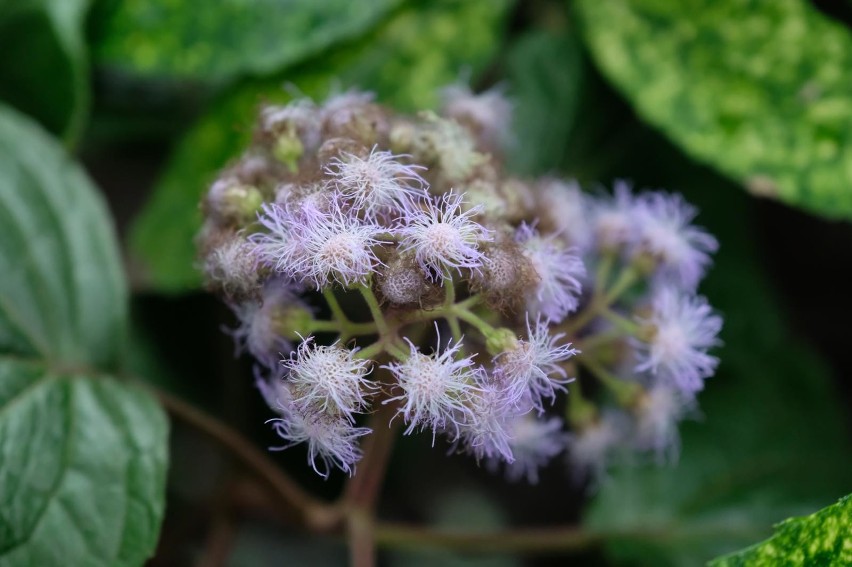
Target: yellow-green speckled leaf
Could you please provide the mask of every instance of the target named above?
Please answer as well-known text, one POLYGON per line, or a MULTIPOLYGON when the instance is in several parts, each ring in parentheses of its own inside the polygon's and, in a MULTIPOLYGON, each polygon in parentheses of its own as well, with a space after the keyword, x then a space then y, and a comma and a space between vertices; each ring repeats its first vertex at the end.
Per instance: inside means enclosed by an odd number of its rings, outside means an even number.
POLYGON ((334 85, 340 88, 357 87, 377 92, 380 101, 405 110, 433 107, 437 101, 437 87, 454 81, 462 70, 479 71, 490 60, 498 46, 509 2, 503 0, 444 0, 421 3, 396 15, 358 45, 334 51, 321 59, 270 79, 244 84, 227 92, 185 137, 175 151, 148 204, 135 223, 131 236, 131 251, 142 265, 142 278, 156 290, 175 293, 195 288, 200 284, 200 275, 195 266, 194 237, 201 224, 198 202, 219 169, 241 152, 248 144, 258 105, 262 101, 286 102, 291 96, 281 88, 284 83, 293 84, 300 92, 315 98, 323 98, 334 85))
POLYGON ((789 519, 779 524, 774 535, 765 541, 743 550, 711 561, 709 567, 795 567, 804 566, 838 567, 852 565, 852 496, 847 496, 837 503, 809 516, 789 519))
POLYGON ((631 102, 640 115, 694 157, 715 167, 757 194, 772 197, 829 217, 852 220, 852 33, 818 12, 804 0, 606 0, 581 0, 576 4, 594 58, 604 73, 631 102))
POLYGON ((218 0, 214 2, 194 2, 182 0, 123 0, 102 11, 103 17, 98 23, 94 47, 95 62, 105 67, 141 77, 184 79, 215 84, 241 75, 267 75, 317 53, 339 41, 352 39, 366 33, 404 0, 218 0))

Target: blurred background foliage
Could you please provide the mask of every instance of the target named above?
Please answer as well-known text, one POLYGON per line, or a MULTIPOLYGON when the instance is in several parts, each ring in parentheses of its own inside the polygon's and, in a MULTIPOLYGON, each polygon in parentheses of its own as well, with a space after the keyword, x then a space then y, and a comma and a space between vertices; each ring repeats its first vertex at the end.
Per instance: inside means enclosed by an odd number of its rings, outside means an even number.
MULTIPOLYGON (((87 515, 99 484, 76 487, 61 470, 102 470, 108 487, 109 460, 145 465, 114 488, 116 496, 137 504, 105 510, 104 521, 55 543, 54 557, 131 565, 154 551, 166 463, 163 415, 134 387, 118 381, 83 381, 86 375, 139 374, 209 410, 263 446, 273 442, 247 364, 236 359, 221 326, 231 322, 224 308, 201 291, 192 238, 201 223, 197 203, 217 171, 245 147, 258 104, 358 87, 376 92, 380 101, 406 112, 437 105, 437 88, 461 79, 480 89, 500 83, 514 103, 515 141, 506 158, 516 173, 576 176, 590 191, 621 176, 644 186, 681 191, 702 209, 698 221, 719 237, 722 249, 702 291, 725 316, 720 371, 700 397, 703 419, 683 424, 680 463, 661 467, 648 462, 619 467, 594 487, 581 486, 556 462, 536 487, 512 486, 416 436, 398 445, 383 494, 380 517, 466 529, 580 523, 602 542, 572 559, 575 564, 696 565, 769 536, 773 523, 825 507, 852 490, 848 322, 852 301, 842 269, 852 255, 852 3, 734 0, 578 0, 226 0, 209 4, 172 0, 25 0, 0 3, 0 267, 3 272, 0 305, 18 305, 19 320, 0 309, 0 440, 30 430, 39 450, 3 449, 3 459, 42 472, 68 510, 87 515), (59 142, 79 157, 109 203, 132 292, 128 320, 125 285, 107 214, 92 184, 62 152, 59 142), (48 459, 65 424, 82 419, 62 441, 82 463, 48 459), (44 395, 11 405, 31 385, 44 395), (123 535, 107 528, 124 517, 123 535), (104 450, 83 451, 87 442, 104 450)), ((222 500, 235 487, 251 495, 245 472, 200 434, 174 423, 164 527, 152 565, 178 565, 203 560, 226 534, 233 536, 229 565, 339 564, 346 555, 342 544, 304 537, 280 522, 274 511, 242 511, 235 526, 222 519, 222 500)), ((0 565, 22 565, 39 559, 47 528, 72 531, 76 516, 34 496, 1 494, 0 565), (46 528, 23 510, 46 510, 46 528)), ((560 565, 565 559, 548 552, 529 559, 459 556, 442 550, 393 550, 382 556, 387 565, 560 565)), ((322 482, 309 475, 300 448, 273 457, 312 491, 330 498, 340 490, 342 478, 322 482)))

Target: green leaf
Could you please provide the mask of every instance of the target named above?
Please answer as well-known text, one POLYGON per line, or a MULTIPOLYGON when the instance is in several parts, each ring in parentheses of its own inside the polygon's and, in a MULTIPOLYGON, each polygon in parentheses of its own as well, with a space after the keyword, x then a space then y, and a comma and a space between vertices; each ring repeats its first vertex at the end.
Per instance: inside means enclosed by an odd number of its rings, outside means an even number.
POLYGON ((0 6, 0 75, 0 97, 20 110, 35 117, 50 131, 63 135, 67 141, 74 141, 81 133, 89 103, 88 63, 83 34, 84 22, 90 0, 21 0, 0 6))
POLYGON ((507 156, 514 172, 526 174, 546 172, 556 168, 562 161, 568 149, 569 135, 574 125, 580 101, 585 63, 582 59, 578 40, 569 29, 558 33, 542 31, 531 32, 518 39, 509 52, 506 72, 513 103, 513 133, 517 142, 507 156))
POLYGON ((852 564, 852 496, 847 496, 837 503, 809 516, 788 519, 776 526, 776 533, 769 539, 739 552, 710 561, 711 567, 769 567, 781 565, 792 567, 813 565, 828 566, 844 566, 852 564))
POLYGON ((719 370, 698 397, 702 418, 682 424, 682 452, 677 466, 644 466, 619 468, 603 483, 588 512, 586 526, 612 535, 607 549, 618 558, 655 565, 703 565, 708 559, 732 551, 770 534, 767 526, 784 518, 822 507, 848 491, 852 460, 846 424, 833 392, 830 371, 783 319, 781 304, 773 297, 771 281, 760 271, 761 260, 750 230, 749 199, 702 168, 685 165, 672 150, 666 151, 644 139, 633 140, 639 159, 653 169, 653 185, 692 189, 686 196, 702 210, 697 221, 719 237, 721 248, 702 292, 725 317, 719 370))
POLYGON ((72 163, 61 147, 24 116, 0 105, 0 274, 0 428, 0 566, 99 565, 139 565, 154 552, 163 513, 167 450, 167 422, 162 410, 147 393, 109 377, 108 371, 118 368, 123 351, 127 311, 127 291, 106 207, 80 169, 72 163))
POLYGON ((155 547, 164 510, 164 491, 167 456, 167 421, 155 402, 144 392, 103 376, 98 377, 82 372, 50 371, 44 364, 23 361, 0 355, 0 563, 5 567, 23 566, 78 565, 132 566, 142 564, 155 547))
POLYGON ((288 72, 274 80, 256 81, 236 88, 220 98, 210 111, 186 136, 175 151, 149 203, 136 222, 131 235, 130 250, 144 262, 149 284, 160 291, 179 292, 198 287, 201 277, 196 269, 193 239, 201 224, 198 203, 218 170, 247 146, 260 100, 283 102, 290 98, 281 88, 282 80, 290 83, 309 96, 323 98, 332 86, 357 86, 377 92, 381 101, 406 110, 433 107, 437 101, 436 87, 452 82, 465 65, 475 72, 482 69, 497 47, 508 2, 487 0, 455 1, 428 2, 398 14, 362 44, 330 54, 321 61, 288 72))
POLYGON ((127 314, 127 294, 113 228, 110 224, 107 208, 86 177, 61 148, 25 118, 0 106, 0 274, 0 350, 72 365, 90 365, 106 369, 114 368, 123 347, 127 314))
POLYGON ((692 0, 678 3, 664 0, 581 0, 577 4, 592 53, 602 70, 648 122, 657 127, 691 155, 717 168, 758 195, 770 196, 832 218, 852 219, 852 99, 849 95, 852 90, 852 36, 845 27, 821 15, 805 0, 782 0, 758 3, 742 0, 692 0))
POLYGON ((336 43, 355 38, 365 33, 400 4, 402 0, 225 0, 202 6, 192 2, 177 2, 173 0, 125 0, 116 3, 99 24, 99 32, 94 45, 94 56, 97 63, 107 68, 142 77, 181 79, 216 84, 246 75, 259 76, 268 75, 318 53, 336 43))

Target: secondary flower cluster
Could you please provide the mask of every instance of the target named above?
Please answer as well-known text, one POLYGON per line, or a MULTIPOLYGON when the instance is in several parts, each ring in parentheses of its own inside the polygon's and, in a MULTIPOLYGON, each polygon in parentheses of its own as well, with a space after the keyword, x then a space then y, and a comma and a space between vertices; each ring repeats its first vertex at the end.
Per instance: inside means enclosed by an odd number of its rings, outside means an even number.
POLYGON ((423 431, 446 440, 451 451, 467 453, 494 468, 503 467, 508 478, 536 481, 540 467, 564 452, 582 472, 600 472, 616 451, 629 448, 667 458, 677 446, 677 424, 694 406, 695 396, 718 363, 708 351, 716 345, 721 319, 695 291, 718 244, 710 234, 692 224, 696 211, 678 195, 661 192, 634 194, 626 183, 618 182, 612 195, 588 196, 573 182, 553 179, 523 180, 505 174, 497 152, 508 136, 509 103, 495 90, 477 96, 460 86, 445 90, 443 112, 402 116, 376 104, 370 94, 349 91, 317 104, 305 99, 261 108, 253 145, 213 183, 203 204, 206 222, 198 240, 208 286, 228 300, 240 324, 232 332, 239 349, 257 360, 258 386, 276 417, 269 421, 286 446, 307 443, 309 464, 324 477, 335 466, 351 474, 361 456, 359 441, 374 429, 402 422, 405 435, 423 431), (584 384, 594 397, 581 392, 577 369, 583 369, 584 384))

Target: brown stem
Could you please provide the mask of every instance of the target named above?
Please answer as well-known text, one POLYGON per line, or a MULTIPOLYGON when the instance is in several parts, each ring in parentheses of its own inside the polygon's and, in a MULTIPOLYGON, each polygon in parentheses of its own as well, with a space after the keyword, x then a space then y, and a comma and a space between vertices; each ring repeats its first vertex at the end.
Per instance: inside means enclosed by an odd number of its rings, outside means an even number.
POLYGON ((468 532, 452 529, 428 528, 391 523, 378 523, 374 529, 375 542, 381 547, 405 548, 442 548, 462 552, 488 553, 501 552, 513 552, 530 554, 545 553, 556 551, 573 551, 587 549, 603 542, 603 535, 569 526, 549 528, 507 530, 488 532, 468 532))
POLYGON ((196 565, 199 567, 223 567, 226 563, 236 535, 236 527, 233 520, 230 516, 229 510, 223 508, 217 512, 210 530, 207 536, 203 553, 196 565))
POLYGON ((372 512, 375 508, 386 471, 392 448, 401 421, 393 419, 398 407, 395 403, 379 404, 379 408, 371 417, 369 425, 374 432, 365 439, 364 456, 355 475, 347 485, 344 500, 348 505, 372 512))
POLYGON ((365 441, 364 456, 355 475, 347 484, 342 501, 342 505, 346 518, 347 538, 350 555, 350 564, 354 567, 373 567, 376 561, 374 525, 375 521, 375 509, 386 471, 394 440, 396 436, 399 420, 392 420, 398 408, 395 403, 384 404, 381 398, 376 400, 379 409, 371 416, 369 424, 373 432, 365 441))
POLYGON ((157 397, 162 405, 172 416, 209 435, 223 447, 235 455, 246 466, 266 482, 274 492, 293 514, 299 523, 315 531, 328 531, 341 521, 341 514, 336 508, 315 499, 300 487, 262 452, 253 446, 250 441, 225 424, 182 400, 166 392, 145 384, 157 397))
POLYGON ((372 512, 358 508, 351 508, 348 513, 346 526, 347 530, 347 537, 351 567, 374 567, 376 563, 376 550, 374 518, 372 512))

